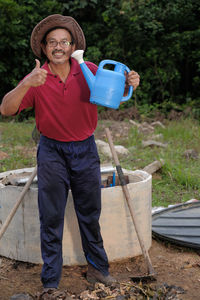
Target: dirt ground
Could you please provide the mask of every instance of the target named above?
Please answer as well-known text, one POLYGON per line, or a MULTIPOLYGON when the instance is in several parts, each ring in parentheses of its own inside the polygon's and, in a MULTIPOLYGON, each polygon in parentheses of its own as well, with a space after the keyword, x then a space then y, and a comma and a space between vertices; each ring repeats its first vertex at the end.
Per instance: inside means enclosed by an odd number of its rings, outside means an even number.
MULTIPOLYGON (((110 273, 123 285, 138 285, 145 290, 145 285, 146 285, 153 290, 158 290, 160 286, 165 286, 175 287, 176 293, 172 298, 166 296, 149 298, 144 294, 130 299, 181 299, 190 300, 200 299, 200 258, 198 252, 190 249, 184 248, 153 239, 149 254, 154 268, 157 274, 156 277, 156 281, 149 282, 141 284, 132 281, 130 277, 132 276, 144 274, 146 273, 146 265, 142 256, 137 257, 110 263, 110 273)), ((20 262, 0 257, 0 300, 9 300, 12 295, 23 293, 33 295, 42 289, 40 279, 41 265, 20 262)), ((82 292, 92 288, 85 278, 86 266, 64 266, 60 287, 61 290, 66 290, 77 299, 82 292)), ((103 299, 108 299, 113 297, 105 298, 103 299)))
MULTIPOLYGON (((126 293, 118 294, 119 297, 109 296, 105 293, 97 298, 93 297, 86 299, 146 299, 177 299, 190 300, 200 299, 200 251, 192 249, 185 248, 167 243, 159 240, 153 239, 149 254, 154 268, 157 274, 156 281, 152 281, 144 283, 139 283, 131 280, 131 276, 141 275, 146 273, 146 265, 142 256, 127 259, 115 262, 110 262, 110 272, 120 283, 121 292, 126 286, 126 293), (133 287, 137 288, 137 292, 130 297, 128 293, 133 287), (173 290, 171 294, 166 291, 173 290)), ((38 265, 11 260, 4 257, 0 257, 0 300, 10 300, 11 295, 23 293, 33 295, 37 292, 42 290, 40 279, 41 265, 38 265)), ((90 291, 96 289, 88 283, 85 278, 86 266, 64 266, 60 286, 60 290, 66 290, 72 295, 74 299, 85 299, 87 298, 80 298, 81 293, 87 290, 90 291)), ((112 122, 110 128, 114 139, 121 135, 125 138, 130 126, 126 121, 122 127, 122 123, 116 120, 112 122)), ((94 136, 99 139, 105 137, 104 130, 99 132, 94 136)))

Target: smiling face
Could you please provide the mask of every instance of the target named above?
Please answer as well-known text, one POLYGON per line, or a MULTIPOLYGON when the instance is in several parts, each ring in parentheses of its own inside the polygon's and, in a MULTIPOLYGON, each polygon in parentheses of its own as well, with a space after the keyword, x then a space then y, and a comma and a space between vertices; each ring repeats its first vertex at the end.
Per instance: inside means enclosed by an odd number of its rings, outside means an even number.
POLYGON ((69 59, 71 55, 74 51, 75 49, 75 45, 73 44, 68 43, 68 42, 72 42, 72 38, 70 33, 67 30, 63 29, 55 29, 48 33, 46 37, 46 43, 41 45, 44 53, 47 57, 50 62, 54 64, 63 64, 69 61, 69 59))

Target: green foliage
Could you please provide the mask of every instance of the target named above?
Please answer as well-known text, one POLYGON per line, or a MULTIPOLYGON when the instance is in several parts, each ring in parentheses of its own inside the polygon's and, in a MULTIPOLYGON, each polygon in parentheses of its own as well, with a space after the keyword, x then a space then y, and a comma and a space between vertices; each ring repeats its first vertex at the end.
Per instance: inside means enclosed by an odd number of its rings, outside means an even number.
MULTIPOLYGON (((200 5, 196 0, 176 0, 162 1, 150 0, 146 1, 142 0, 86 0, 82 1, 46 0, 41 1, 29 0, 0 0, 0 53, 1 57, 0 66, 1 85, 0 92, 0 98, 18 83, 26 74, 30 72, 35 64, 29 41, 32 30, 39 21, 50 14, 59 13, 73 16, 82 27, 86 37, 87 45, 85 59, 90 60, 98 64, 103 59, 113 59, 125 63, 129 68, 137 70, 141 77, 141 85, 137 92, 137 103, 141 104, 152 105, 166 103, 174 103, 179 104, 192 102, 197 118, 199 117, 200 81, 200 27, 199 23, 200 5)), ((136 101, 128 102, 124 106, 128 107, 134 105, 136 101)))
POLYGON ((200 74, 195 66, 194 58, 199 60, 199 34, 198 15, 199 5, 192 1, 183 1, 179 0, 173 1, 139 1, 134 1, 134 8, 135 14, 131 16, 132 24, 129 28, 130 35, 134 33, 135 55, 136 59, 132 59, 133 63, 137 66, 141 74, 142 83, 141 100, 147 102, 161 102, 167 99, 180 103, 185 101, 186 95, 193 93, 192 98, 196 98, 199 94, 192 90, 194 75, 198 73, 198 79, 200 74))
POLYGON ((30 39, 31 33, 35 25, 43 18, 53 13, 62 13, 62 6, 57 3, 57 1, 51 0, 38 1, 30 0, 20 0, 16 1, 12 0, 0 0, 0 37, 1 41, 0 46, 0 55, 1 57, 0 68, 1 85, 0 94, 1 99, 4 94, 14 87, 22 78, 32 70, 35 64, 34 57, 30 48, 30 39))
POLYGON ((90 1, 82 0, 83 1, 75 0, 70 0, 72 1, 67 1, 67 4, 65 1, 61 1, 59 2, 64 2, 63 5, 64 8, 72 13, 74 12, 75 13, 78 11, 82 11, 80 10, 85 9, 91 7, 95 7, 95 4, 97 4, 97 0, 88 0, 90 1))

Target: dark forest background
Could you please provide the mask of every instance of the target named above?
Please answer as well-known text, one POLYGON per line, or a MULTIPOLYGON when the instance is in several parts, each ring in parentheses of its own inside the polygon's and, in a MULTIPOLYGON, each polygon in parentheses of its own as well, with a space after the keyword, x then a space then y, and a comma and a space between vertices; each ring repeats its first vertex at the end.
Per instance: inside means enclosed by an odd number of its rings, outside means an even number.
POLYGON ((89 60, 97 64, 104 59, 111 59, 125 63, 128 67, 137 71, 141 77, 141 84, 132 100, 126 102, 125 107, 135 105, 136 99, 138 104, 148 107, 166 108, 173 107, 189 106, 200 115, 200 2, 195 0, 118 0, 83 0, 79 1, 49 0, 38 1, 30 0, 0 0, 0 100, 10 90, 28 73, 35 67, 34 56, 30 47, 30 36, 33 28, 40 20, 51 14, 57 13, 72 16, 78 21, 85 34, 87 45, 85 60, 89 60))

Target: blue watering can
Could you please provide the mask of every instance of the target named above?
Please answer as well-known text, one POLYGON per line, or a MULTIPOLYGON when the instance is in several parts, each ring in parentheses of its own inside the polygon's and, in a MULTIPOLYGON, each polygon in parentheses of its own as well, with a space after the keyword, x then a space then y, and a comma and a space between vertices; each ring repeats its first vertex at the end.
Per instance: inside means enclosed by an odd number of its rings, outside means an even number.
POLYGON ((72 53, 72 57, 77 60, 80 65, 81 69, 89 87, 90 91, 90 103, 116 109, 119 107, 121 101, 126 101, 130 99, 132 95, 133 91, 133 87, 131 86, 129 87, 128 96, 123 97, 125 86, 125 80, 126 80, 124 72, 130 72, 130 69, 125 65, 121 63, 117 62, 113 60, 104 60, 100 62, 96 75, 93 74, 84 62, 83 57, 84 50, 77 50, 72 53), (109 64, 114 66, 114 71, 110 70, 104 69, 104 66, 109 64))

